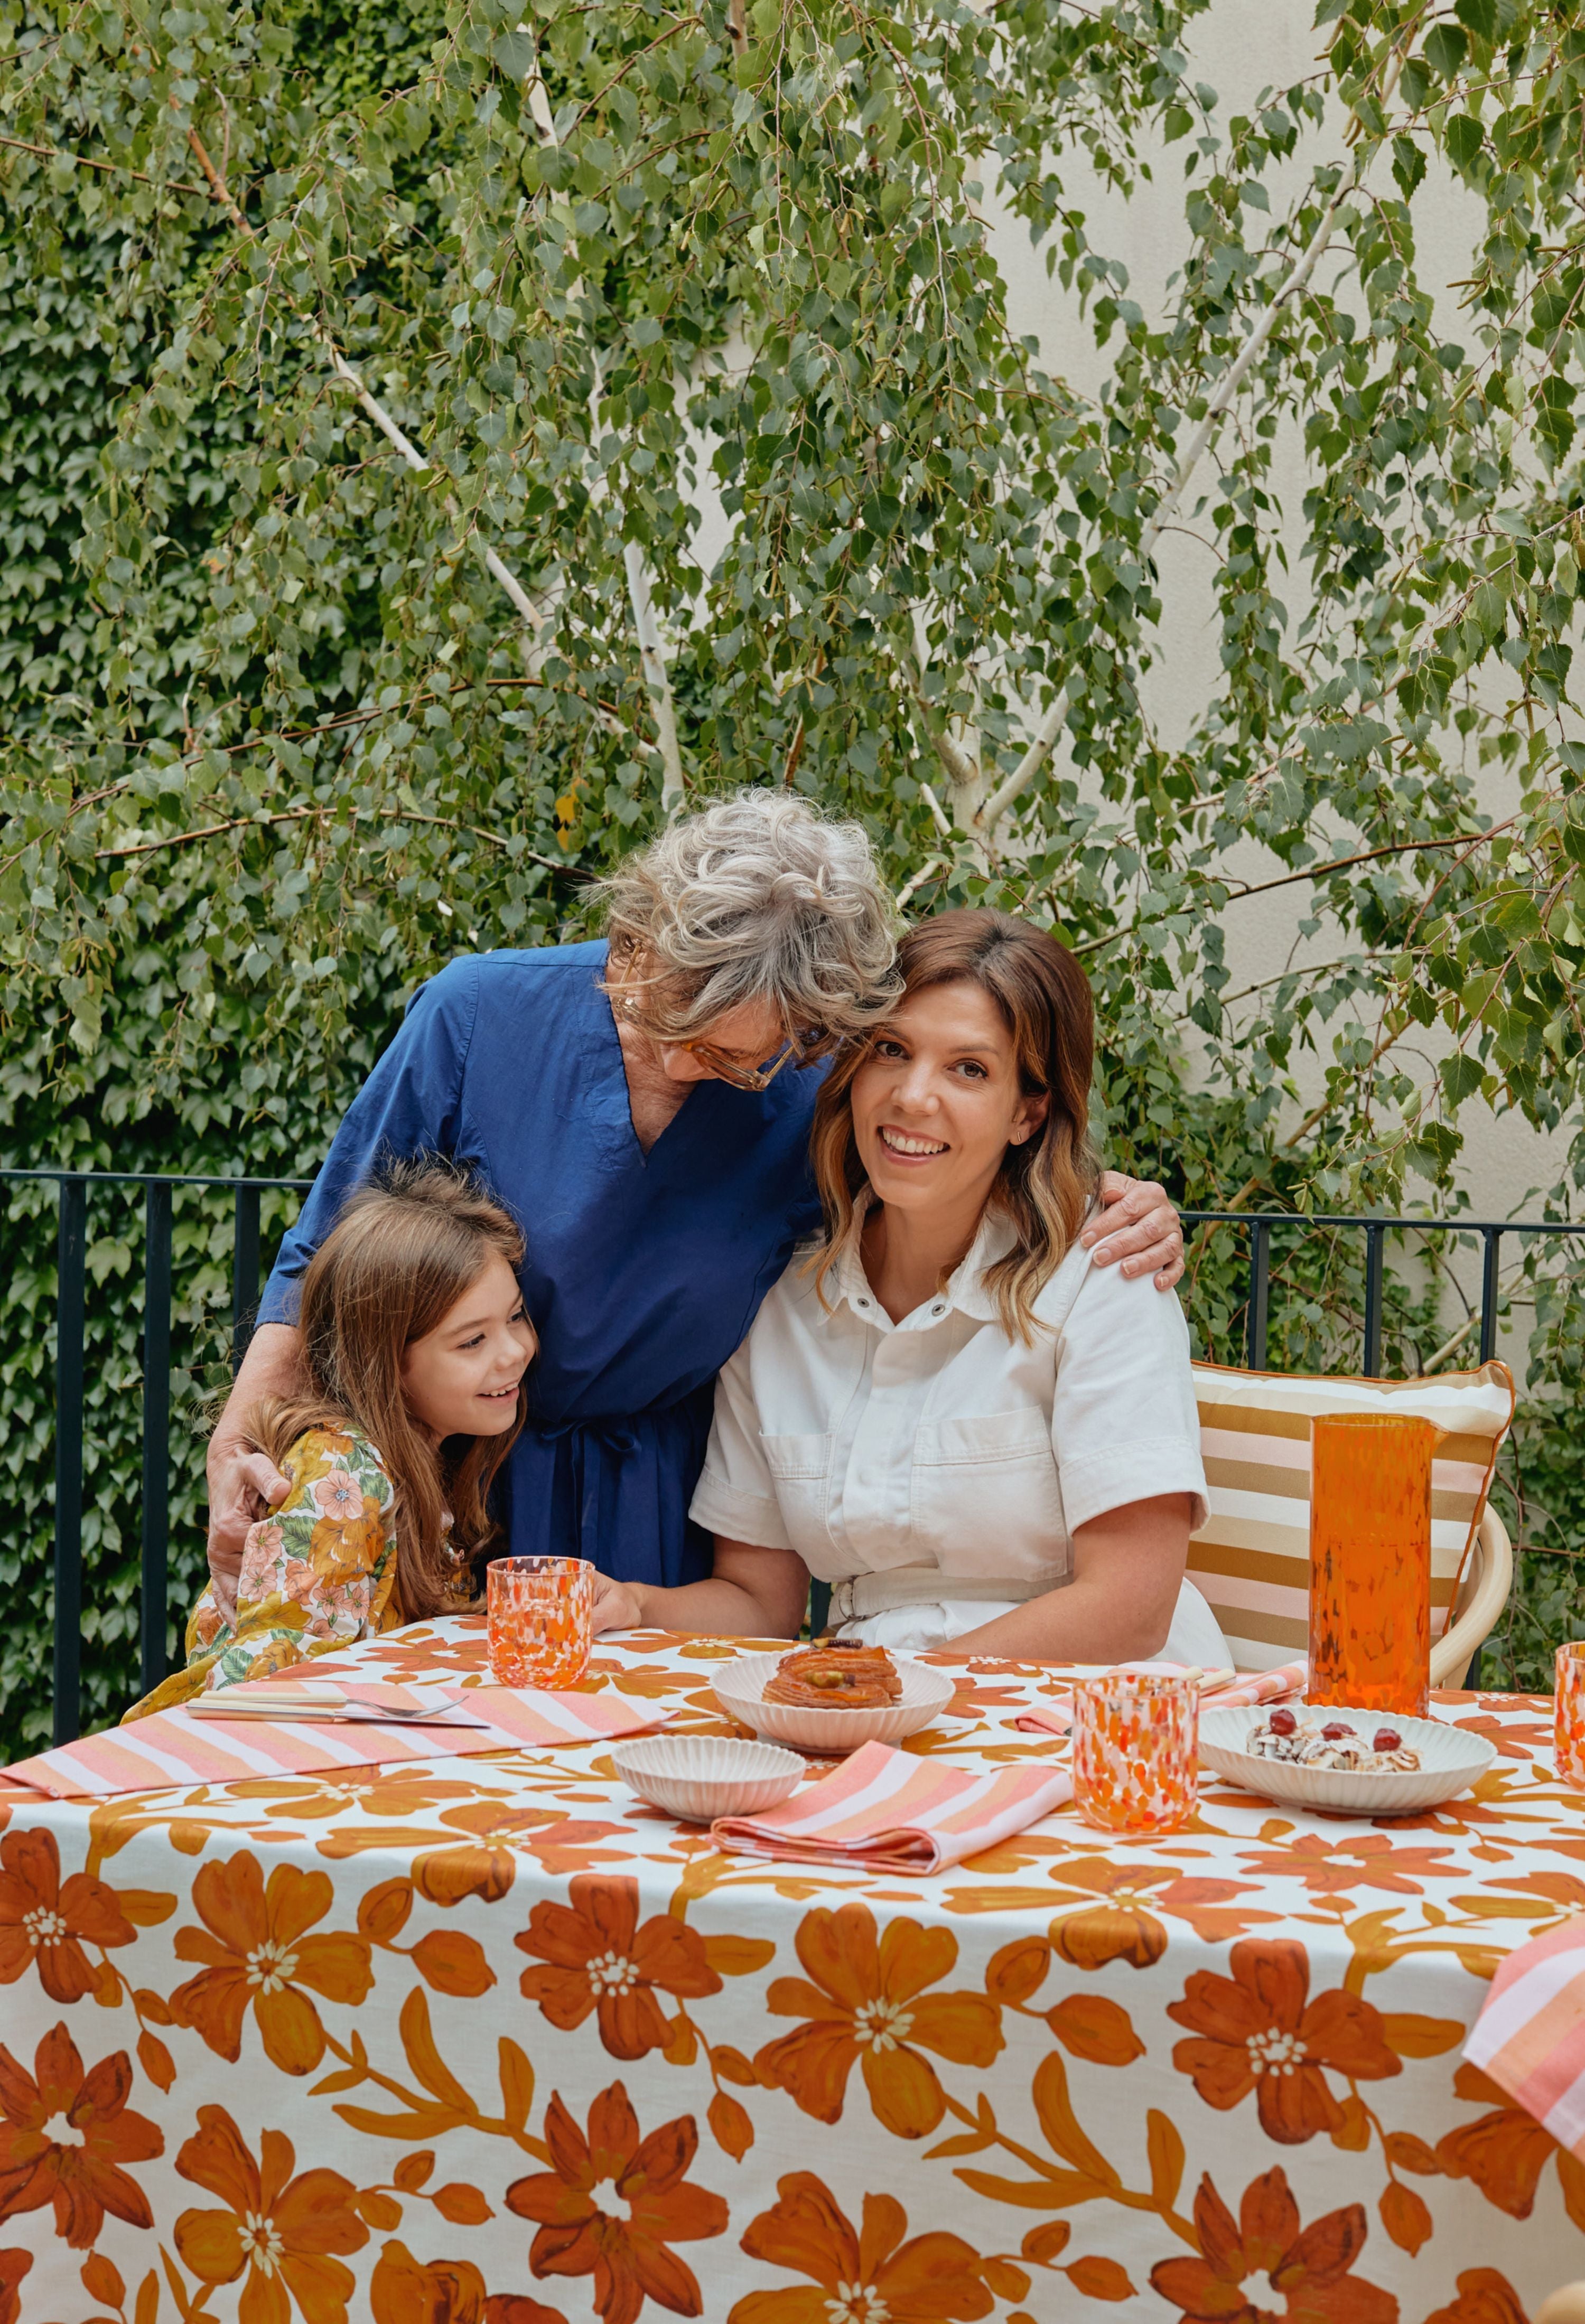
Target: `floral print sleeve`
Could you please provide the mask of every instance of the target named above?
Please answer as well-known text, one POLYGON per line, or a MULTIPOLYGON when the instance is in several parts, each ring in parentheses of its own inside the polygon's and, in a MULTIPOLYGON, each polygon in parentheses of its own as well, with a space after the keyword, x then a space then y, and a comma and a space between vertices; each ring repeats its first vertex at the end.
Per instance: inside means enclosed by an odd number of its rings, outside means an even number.
POLYGON ((357 1432, 314 1428, 297 1439, 282 1464, 292 1488, 280 1508, 251 1527, 245 1545, 235 1625, 225 1624, 208 1584, 187 1625, 187 1667, 169 1677, 127 1715, 131 1718, 190 1700, 199 1692, 264 1676, 397 1625, 394 1486, 374 1446, 357 1432))

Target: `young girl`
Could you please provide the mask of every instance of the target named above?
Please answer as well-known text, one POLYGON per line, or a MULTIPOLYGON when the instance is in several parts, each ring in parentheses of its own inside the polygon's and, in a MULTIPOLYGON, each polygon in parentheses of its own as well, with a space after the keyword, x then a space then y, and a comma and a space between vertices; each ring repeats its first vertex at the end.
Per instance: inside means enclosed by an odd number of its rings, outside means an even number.
POLYGON ((305 1274, 301 1286, 302 1384, 296 1398, 257 1406, 248 1416, 253 1438, 292 1482, 285 1501, 248 1532, 233 1625, 226 1623, 208 1586, 189 1619, 186 1665, 134 1708, 129 1719, 190 1700, 201 1692, 265 1675, 408 1621, 465 1609, 476 1597, 474 1566, 496 1536, 487 1504, 489 1488, 523 1422, 522 1381, 537 1346, 516 1280, 524 1240, 510 1217, 462 1174, 437 1162, 401 1164, 352 1194, 305 1274))

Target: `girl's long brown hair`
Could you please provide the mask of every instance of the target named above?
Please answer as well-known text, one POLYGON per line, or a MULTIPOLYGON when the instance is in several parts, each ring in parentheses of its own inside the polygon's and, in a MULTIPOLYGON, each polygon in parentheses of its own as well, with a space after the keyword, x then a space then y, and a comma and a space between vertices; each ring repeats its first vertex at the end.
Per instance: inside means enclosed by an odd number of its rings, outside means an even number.
MULTIPOLYGON (((1034 1327, 1033 1303, 1073 1242, 1093 1195, 1098 1167, 1087 1131, 1094 1046, 1094 1004, 1087 979, 1071 953, 1050 935, 999 911, 981 908, 950 911, 913 927, 903 940, 897 959, 907 995, 957 981, 975 982, 996 1001, 1014 1038, 1023 1091, 1049 1100, 1044 1123, 1023 1146, 1009 1145, 988 1200, 1014 1226, 1014 1248, 989 1268, 986 1278, 1007 1334, 1029 1342, 1034 1327)), ((858 1198, 867 1184, 853 1133, 851 1085, 869 1054, 867 1038, 844 1047, 824 1080, 816 1105, 811 1139, 813 1166, 825 1213, 825 1240, 815 1261, 817 1289, 859 1231, 858 1198)))
POLYGON ((523 1424, 525 1399, 520 1388, 516 1421, 498 1436, 451 1439, 437 1452, 421 1434, 406 1407, 401 1363, 407 1346, 433 1330, 477 1280, 493 1253, 515 1269, 524 1256, 524 1239, 513 1219, 463 1171, 433 1159, 393 1165, 350 1195, 302 1278, 300 1315, 303 1385, 298 1396, 254 1406, 245 1424, 255 1443, 279 1466, 294 1442, 308 1429, 357 1427, 375 1448, 394 1488, 396 1594, 405 1620, 457 1608, 455 1553, 475 1556, 492 1545, 498 1530, 487 1509, 488 1491, 523 1424), (449 1508, 453 1520, 450 1554, 441 1517, 449 1508))

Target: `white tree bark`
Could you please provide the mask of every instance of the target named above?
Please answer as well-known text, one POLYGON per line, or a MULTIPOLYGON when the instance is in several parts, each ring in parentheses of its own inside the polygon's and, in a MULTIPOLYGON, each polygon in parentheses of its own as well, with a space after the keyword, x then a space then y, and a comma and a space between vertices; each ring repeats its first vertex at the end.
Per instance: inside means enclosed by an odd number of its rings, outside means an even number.
POLYGON ((625 544, 624 554, 630 602, 640 650, 642 667, 654 716, 663 766, 662 804, 664 813, 672 814, 683 805, 685 794, 672 696, 663 641, 653 610, 649 577, 641 546, 631 540, 625 544))

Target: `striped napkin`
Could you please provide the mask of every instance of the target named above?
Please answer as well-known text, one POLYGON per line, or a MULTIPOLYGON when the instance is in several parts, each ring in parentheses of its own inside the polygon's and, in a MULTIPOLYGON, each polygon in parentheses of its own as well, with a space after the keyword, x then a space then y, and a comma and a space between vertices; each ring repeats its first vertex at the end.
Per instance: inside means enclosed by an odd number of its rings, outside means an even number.
POLYGON ((432 1760, 514 1748, 576 1745, 626 1737, 663 1722, 666 1713, 605 1692, 524 1692, 495 1687, 467 1689, 447 1685, 431 1692, 466 1707, 469 1723, 459 1725, 240 1715, 233 1719, 179 1708, 53 1748, 0 1770, 4 1781, 58 1798, 100 1798, 266 1775, 432 1760))
POLYGON ((1006 1766, 982 1774, 871 1742, 853 1753, 834 1773, 761 1816, 719 1818, 711 1827, 712 1840, 724 1850, 820 1864, 850 1865, 882 1872, 932 1873, 952 1866, 1035 1822, 1072 1795, 1069 1771, 1006 1766))
POLYGON ((1562 2145, 1585 2163, 1585 1916, 1566 1921, 1515 1951, 1499 1967, 1463 2053, 1468 2061, 1488 2076, 1562 2145))
MULTIPOLYGON (((1307 1660, 1300 1659, 1265 1672, 1239 1674, 1219 1672, 1203 1674, 1200 1686, 1201 1698, 1217 1708, 1250 1706, 1284 1700, 1302 1692, 1309 1677, 1307 1660)), ((1045 1706, 1033 1707, 1019 1714, 1014 1724, 1023 1732, 1066 1735, 1072 1722, 1072 1699, 1070 1693, 1045 1706)), ((1117 1669, 1170 1676, 1184 1674, 1184 1666, 1158 1662, 1118 1665, 1117 1669)))

